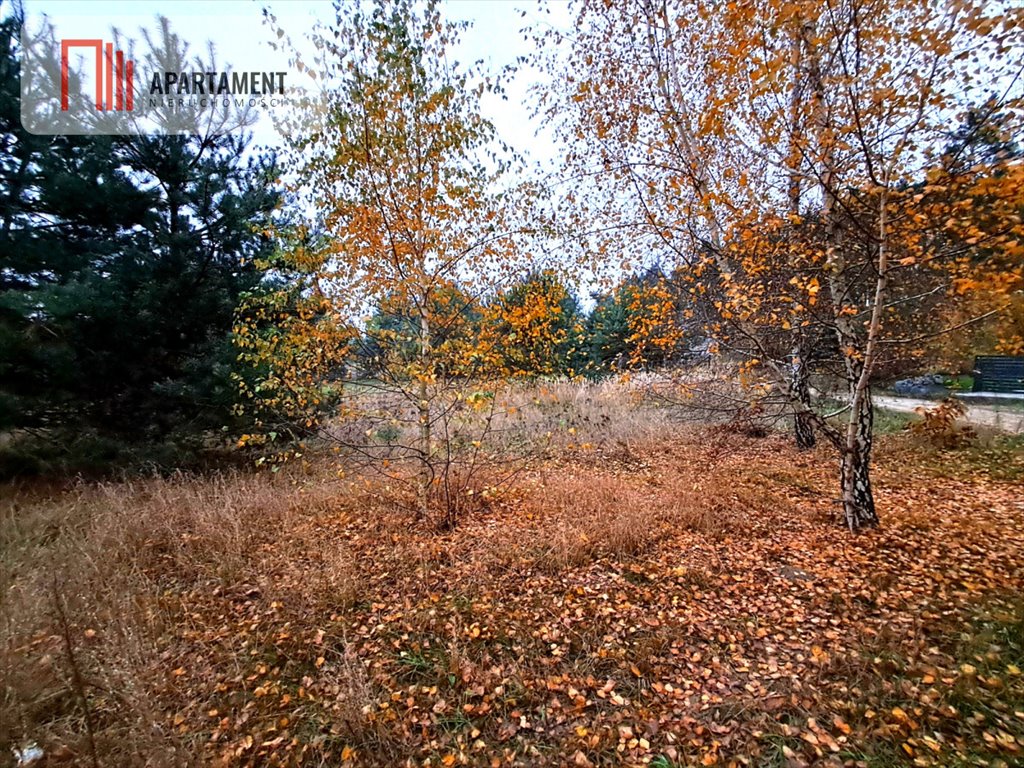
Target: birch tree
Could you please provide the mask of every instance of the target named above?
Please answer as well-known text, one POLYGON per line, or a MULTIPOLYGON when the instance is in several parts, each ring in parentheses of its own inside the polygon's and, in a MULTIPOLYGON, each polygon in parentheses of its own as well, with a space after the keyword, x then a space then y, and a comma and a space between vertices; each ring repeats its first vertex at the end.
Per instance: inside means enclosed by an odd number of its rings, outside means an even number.
POLYGON ((655 247, 676 257, 694 294, 711 300, 704 327, 719 347, 745 357, 745 370, 760 381, 751 391, 785 399, 804 443, 809 425, 829 439, 839 453, 842 518, 852 530, 878 524, 870 478, 873 375, 887 351, 920 339, 896 336, 889 316, 895 301, 911 306, 915 299, 899 287, 914 272, 952 263, 963 245, 1015 251, 1020 221, 1008 209, 998 223, 950 215, 950 189, 960 181, 943 170, 938 156, 959 114, 988 96, 990 111, 1019 115, 1022 11, 1006 5, 955 0, 933 3, 840 0, 836 2, 765 0, 720 4, 686 0, 637 0, 624 4, 579 3, 572 32, 549 31, 541 35, 582 66, 576 71, 558 69, 556 53, 547 58, 560 86, 543 107, 566 141, 569 172, 599 180, 608 193, 584 210, 600 230, 622 233, 637 251, 655 247), (817 350, 823 369, 838 375, 845 404, 831 419, 811 405, 807 362, 817 350), (966 226, 973 232, 964 239, 953 231, 966 226))
POLYGON ((463 26, 443 20, 438 2, 382 1, 371 4, 341 3, 334 24, 313 36, 318 59, 307 67, 322 93, 280 126, 291 139, 290 206, 276 233, 280 247, 272 270, 290 277, 284 290, 255 297, 237 334, 243 356, 266 372, 251 398, 273 419, 276 412, 342 444, 345 450, 385 466, 411 462, 415 467, 418 512, 425 515, 436 490, 443 490, 443 505, 451 510, 452 420, 466 408, 466 382, 483 373, 490 354, 447 326, 461 323, 479 297, 522 273, 523 250, 514 247, 509 216, 512 204, 501 183, 509 158, 480 109, 481 95, 498 85, 475 70, 461 68, 451 56, 463 26), (375 349, 372 370, 359 367, 360 349, 375 349), (404 317, 398 324, 367 322, 375 315, 404 317))

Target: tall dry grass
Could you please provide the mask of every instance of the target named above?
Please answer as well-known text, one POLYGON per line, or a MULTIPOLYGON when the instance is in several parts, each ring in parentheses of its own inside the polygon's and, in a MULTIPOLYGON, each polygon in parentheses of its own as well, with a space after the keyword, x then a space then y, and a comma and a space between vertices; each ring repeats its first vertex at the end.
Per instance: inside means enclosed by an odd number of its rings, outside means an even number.
POLYGON ((549 448, 555 451, 585 445, 600 449, 646 444, 661 438, 678 423, 672 410, 654 405, 647 395, 647 383, 607 379, 596 382, 562 380, 529 385, 512 386, 499 394, 500 415, 498 431, 508 444, 528 444, 535 450, 549 448))
POLYGON ((301 522, 330 508, 345 486, 320 476, 315 482, 299 482, 295 477, 237 472, 205 477, 179 476, 77 486, 54 494, 8 495, 0 507, 0 601, 0 675, 5 716, 0 721, 0 744, 5 752, 29 741, 72 752, 87 765, 92 748, 84 737, 89 719, 95 723, 97 750, 120 765, 185 765, 194 763, 195 746, 181 741, 166 713, 190 706, 167 686, 168 662, 190 650, 180 646, 181 622, 189 620, 181 595, 270 592, 280 583, 305 583, 303 610, 320 604, 343 605, 358 593, 359 573, 347 552, 324 549, 314 541, 283 555, 274 550, 301 522))
MULTIPOLYGON (((552 574, 605 562, 621 563, 647 557, 679 532, 715 539, 740 531, 757 493, 709 474, 707 466, 680 465, 664 447, 684 429, 669 412, 644 401, 641 389, 611 382, 579 384, 561 382, 494 393, 501 405, 489 452, 517 460, 513 485, 489 476, 465 487, 474 494, 455 530, 413 520, 403 507, 400 486, 381 476, 339 479, 330 460, 274 474, 237 472, 216 475, 137 479, 31 492, 9 488, 0 505, 0 751, 32 741, 87 766, 94 748, 108 766, 202 765, 212 726, 208 712, 217 708, 215 681, 244 673, 273 638, 236 636, 234 628, 258 611, 273 611, 275 629, 308 640, 322 618, 352 610, 384 589, 412 601, 423 596, 432 573, 470 579, 450 586, 467 592, 513 582, 528 570, 552 574)), ((374 716, 376 700, 387 695, 374 689, 369 660, 355 657, 342 644, 322 649, 327 661, 320 673, 334 694, 315 716, 304 702, 296 716, 328 719, 327 730, 370 751, 399 750, 395 737, 374 716)))

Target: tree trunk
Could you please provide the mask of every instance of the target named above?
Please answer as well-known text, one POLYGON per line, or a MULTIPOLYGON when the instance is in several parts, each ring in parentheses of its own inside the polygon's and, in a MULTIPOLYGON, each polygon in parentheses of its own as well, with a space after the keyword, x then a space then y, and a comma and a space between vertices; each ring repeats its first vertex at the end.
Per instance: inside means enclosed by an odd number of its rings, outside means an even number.
POLYGON ((807 450, 814 447, 816 440, 812 416, 808 411, 810 407, 810 393, 808 379, 808 369, 806 363, 802 344, 797 344, 791 355, 790 382, 791 394, 802 407, 794 415, 794 435, 798 449, 807 450))
MULTIPOLYGON (((790 98, 789 113, 789 145, 786 163, 788 168, 788 190, 789 212, 794 222, 798 221, 801 209, 802 179, 801 173, 803 130, 800 112, 803 97, 802 88, 803 52, 802 23, 797 19, 797 23, 791 27, 791 41, 790 62, 793 85, 790 98)), ((810 409, 810 395, 807 360, 807 341, 797 322, 792 325, 795 338, 790 360, 790 396, 796 400, 797 408, 794 414, 794 436, 798 450, 807 450, 814 447, 816 441, 813 419, 810 409)), ((799 268, 794 255, 790 257, 790 268, 799 268)))
POLYGON ((816 438, 814 432, 813 423, 810 416, 807 412, 801 411, 794 414, 794 435, 797 446, 799 450, 809 450, 816 445, 816 438))
POLYGON ((433 477, 430 412, 430 403, 427 378, 430 353, 430 334, 429 323, 425 308, 420 313, 420 381, 417 394, 418 398, 419 444, 421 463, 418 481, 418 491, 419 513, 422 517, 426 517, 429 511, 429 495, 433 477))
POLYGON ((833 306, 834 328, 845 366, 850 399, 850 415, 843 436, 838 440, 841 457, 840 480, 844 521, 851 531, 879 525, 870 482, 870 457, 872 446, 873 415, 870 388, 870 379, 880 326, 887 269, 885 210, 885 197, 881 202, 882 215, 880 229, 876 287, 871 317, 864 340, 846 310, 852 307, 854 317, 860 309, 850 302, 851 293, 841 229, 837 225, 837 184, 834 166, 834 135, 830 129, 824 82, 821 70, 820 51, 814 42, 814 25, 805 24, 800 33, 807 60, 807 76, 813 102, 813 121, 820 154, 817 173, 822 196, 821 218, 824 223, 824 242, 827 248, 826 263, 829 288, 833 306))
POLYGON ((872 445, 873 410, 871 401, 870 390, 865 390, 852 400, 852 406, 856 409, 855 418, 855 428, 848 433, 848 438, 841 451, 841 486, 844 521, 851 531, 877 526, 879 522, 875 508, 870 478, 870 460, 872 445))

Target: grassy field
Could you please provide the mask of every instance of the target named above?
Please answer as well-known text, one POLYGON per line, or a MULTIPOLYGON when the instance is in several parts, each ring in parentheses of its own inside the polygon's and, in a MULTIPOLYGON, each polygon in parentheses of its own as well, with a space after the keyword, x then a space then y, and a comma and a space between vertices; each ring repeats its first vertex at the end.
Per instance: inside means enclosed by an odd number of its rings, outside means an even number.
POLYGON ((550 407, 529 429, 565 428, 561 437, 525 461, 514 483, 473 499, 452 531, 410 516, 383 478, 339 475, 326 457, 279 472, 167 477, 97 484, 5 485, 0 513, 2 600, 0 763, 31 742, 42 747, 48 764, 119 766, 460 765, 1011 766, 1024 760, 1024 493, 1024 452, 1019 442, 991 438, 954 450, 940 450, 899 429, 879 439, 875 481, 883 528, 854 537, 836 524, 835 458, 825 449, 798 454, 782 434, 748 438, 724 426, 696 426, 609 390, 550 396, 550 407))

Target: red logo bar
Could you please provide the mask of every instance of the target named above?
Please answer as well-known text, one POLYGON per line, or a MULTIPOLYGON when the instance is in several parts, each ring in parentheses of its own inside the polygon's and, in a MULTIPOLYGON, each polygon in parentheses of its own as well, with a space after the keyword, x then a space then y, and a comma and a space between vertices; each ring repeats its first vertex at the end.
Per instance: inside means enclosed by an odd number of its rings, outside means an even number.
POLYGON ((95 53, 94 73, 95 77, 95 108, 100 111, 112 110, 117 111, 131 110, 133 106, 133 60, 125 60, 124 52, 119 50, 115 54, 113 43, 106 43, 101 39, 69 39, 61 41, 61 111, 70 110, 69 76, 69 50, 78 47, 92 48, 95 53))

